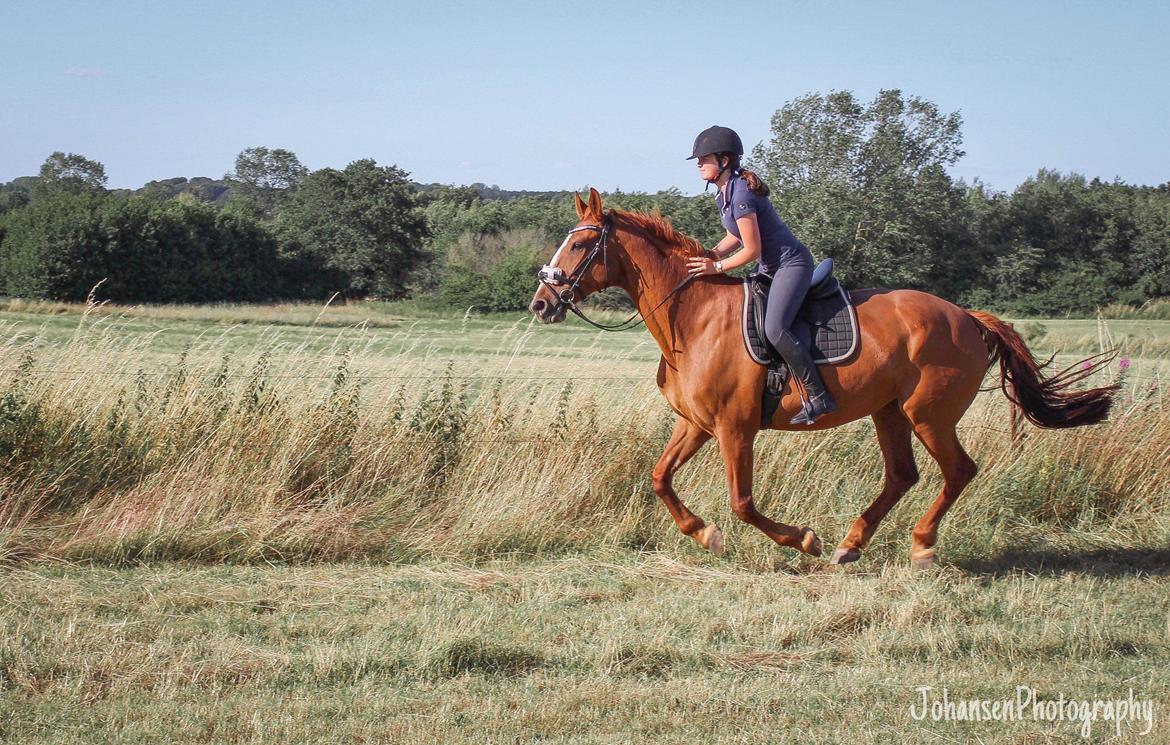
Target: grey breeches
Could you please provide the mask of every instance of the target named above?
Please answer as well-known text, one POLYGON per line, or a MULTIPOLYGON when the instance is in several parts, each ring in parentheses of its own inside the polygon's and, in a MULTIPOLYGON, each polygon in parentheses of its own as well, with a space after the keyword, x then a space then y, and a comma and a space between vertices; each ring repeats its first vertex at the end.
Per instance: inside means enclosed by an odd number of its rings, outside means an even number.
POLYGON ((769 341, 783 356, 788 357, 785 348, 792 337, 785 333, 793 323, 797 312, 807 293, 813 270, 811 263, 798 262, 786 265, 778 269, 773 277, 768 296, 765 320, 765 332, 769 341))

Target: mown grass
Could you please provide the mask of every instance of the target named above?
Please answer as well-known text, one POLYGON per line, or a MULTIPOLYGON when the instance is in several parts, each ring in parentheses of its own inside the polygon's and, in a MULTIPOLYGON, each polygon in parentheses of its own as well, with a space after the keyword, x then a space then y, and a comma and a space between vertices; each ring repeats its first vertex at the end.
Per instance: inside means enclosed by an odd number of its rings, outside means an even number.
MULTIPOLYGON (((1163 703, 1160 733, 1169 725, 1166 668, 1170 637, 1170 425, 1162 357, 1133 358, 1124 372, 1116 362, 1097 383, 1120 376, 1125 387, 1110 422, 1091 428, 1008 437, 1008 406, 999 392, 983 393, 962 423, 961 438, 983 469, 942 525, 940 570, 916 575, 905 568, 910 529, 942 485, 929 456, 916 450, 923 479, 891 514, 858 565, 839 571, 780 548, 730 515, 719 456, 708 446, 675 480, 687 504, 727 533, 728 553, 716 560, 678 533, 648 484, 673 419, 652 383, 658 351, 644 334, 602 336, 578 326, 534 327, 521 318, 411 317, 403 326, 278 327, 199 320, 87 316, 2 316, 8 340, 0 345, 0 738, 15 742, 452 741, 676 742, 682 740, 828 742, 1065 742, 1077 737, 1072 725, 921 723, 906 713, 917 685, 946 686, 966 697, 1009 698, 1020 684, 1075 696, 1140 694, 1163 703)), ((768 516, 816 528, 829 548, 880 490, 881 459, 870 422, 862 421, 823 434, 762 433, 757 443, 757 502, 768 516)))
MULTIPOLYGON (((889 565, 868 571, 756 572, 694 554, 681 556, 619 550, 474 567, 443 562, 401 566, 226 567, 150 566, 122 570, 45 566, 5 570, 0 656, 0 737, 12 742, 781 742, 1069 742, 1079 740, 1078 722, 915 722, 908 713, 919 685, 947 687, 952 698, 1013 698, 1018 685, 1035 687, 1044 698, 1135 696, 1155 700, 1156 734, 1144 740, 1127 724, 1122 741, 1158 741, 1168 723, 1170 645, 1165 558, 1100 554, 1093 563, 1056 565, 1023 574, 1006 561, 996 569, 953 567, 924 574, 889 565)), ((1093 741, 1107 741, 1111 725, 1098 722, 1093 741)))

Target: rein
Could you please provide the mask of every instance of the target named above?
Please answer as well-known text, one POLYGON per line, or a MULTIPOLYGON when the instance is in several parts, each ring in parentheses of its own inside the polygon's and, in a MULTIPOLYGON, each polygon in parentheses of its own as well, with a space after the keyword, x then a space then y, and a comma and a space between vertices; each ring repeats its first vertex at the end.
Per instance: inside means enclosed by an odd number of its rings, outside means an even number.
POLYGON ((608 268, 606 247, 612 224, 611 218, 607 216, 601 226, 590 224, 581 225, 571 230, 548 264, 542 267, 537 276, 539 282, 548 287, 557 300, 557 304, 553 309, 554 314, 564 305, 583 321, 603 331, 622 331, 631 329, 646 323, 647 317, 651 316, 680 290, 693 279, 694 275, 688 275, 681 281, 653 308, 639 320, 635 321, 641 311, 637 311, 625 320, 613 325, 600 324, 587 317, 576 303, 573 296, 579 286, 580 281, 599 253, 602 255, 602 264, 606 273, 606 283, 608 283, 608 268), (583 231, 595 231, 601 234, 589 255, 574 272, 572 277, 567 277, 561 268, 554 266, 561 253, 574 234, 583 231), (568 288, 558 290, 556 284, 570 283, 568 288))

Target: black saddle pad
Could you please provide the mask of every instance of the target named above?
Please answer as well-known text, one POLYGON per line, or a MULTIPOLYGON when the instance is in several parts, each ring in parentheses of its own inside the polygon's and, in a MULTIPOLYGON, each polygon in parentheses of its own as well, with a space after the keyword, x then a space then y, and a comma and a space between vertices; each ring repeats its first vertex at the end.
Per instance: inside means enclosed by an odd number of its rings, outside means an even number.
MULTIPOLYGON (((807 297, 799 310, 791 330, 801 343, 808 348, 815 364, 831 364, 843 361, 855 352, 859 338, 856 311, 847 292, 838 283, 830 292, 819 297, 807 297)), ((753 278, 744 279, 743 336, 748 353, 756 363, 767 366, 775 366, 784 362, 767 341, 763 325, 763 309, 766 305, 767 285, 753 278)))

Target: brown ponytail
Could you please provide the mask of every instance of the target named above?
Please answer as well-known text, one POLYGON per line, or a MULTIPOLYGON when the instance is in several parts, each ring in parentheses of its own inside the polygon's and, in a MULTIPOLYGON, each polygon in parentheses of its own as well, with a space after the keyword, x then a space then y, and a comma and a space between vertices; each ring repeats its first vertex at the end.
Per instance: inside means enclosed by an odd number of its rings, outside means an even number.
POLYGON ((770 190, 766 183, 755 173, 746 169, 741 169, 739 174, 745 181, 753 193, 760 197, 766 197, 770 195, 770 190))
POLYGON ((729 161, 730 167, 734 173, 743 178, 751 190, 756 196, 763 197, 768 197, 770 193, 770 189, 766 184, 755 172, 740 167, 740 157, 732 153, 722 153, 717 157, 727 157, 729 161))

